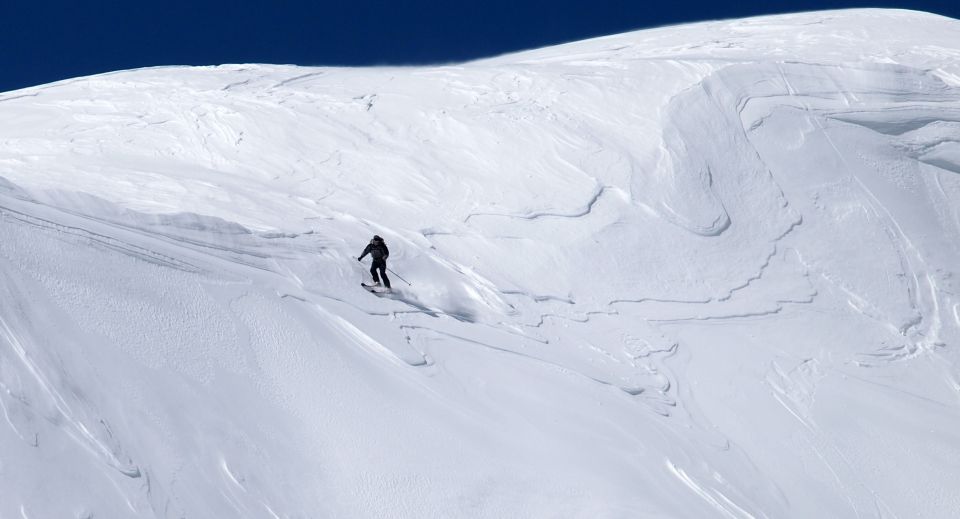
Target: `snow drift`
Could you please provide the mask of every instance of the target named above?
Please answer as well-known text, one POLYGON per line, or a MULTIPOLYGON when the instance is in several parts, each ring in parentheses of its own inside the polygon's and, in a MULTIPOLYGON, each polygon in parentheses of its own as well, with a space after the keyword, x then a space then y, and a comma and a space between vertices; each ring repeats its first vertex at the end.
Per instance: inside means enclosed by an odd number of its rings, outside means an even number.
POLYGON ((646 30, 458 65, 359 69, 251 65, 152 68, 87 77, 0 95, 0 517, 770 517, 956 517, 960 512, 960 285, 960 21, 907 11, 856 10, 779 16, 646 30), (359 289, 367 270, 355 258, 374 232, 389 242, 396 292, 381 298, 359 289))

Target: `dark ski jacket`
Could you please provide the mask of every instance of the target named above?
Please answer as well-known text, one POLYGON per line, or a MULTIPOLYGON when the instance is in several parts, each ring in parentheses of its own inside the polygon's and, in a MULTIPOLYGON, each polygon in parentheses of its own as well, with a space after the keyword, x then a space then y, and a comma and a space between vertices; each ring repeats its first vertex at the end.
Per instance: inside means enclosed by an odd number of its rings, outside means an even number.
POLYGON ((370 254, 374 260, 386 260, 389 255, 389 250, 384 241, 380 239, 375 238, 366 246, 359 258, 361 260, 368 254, 370 254))

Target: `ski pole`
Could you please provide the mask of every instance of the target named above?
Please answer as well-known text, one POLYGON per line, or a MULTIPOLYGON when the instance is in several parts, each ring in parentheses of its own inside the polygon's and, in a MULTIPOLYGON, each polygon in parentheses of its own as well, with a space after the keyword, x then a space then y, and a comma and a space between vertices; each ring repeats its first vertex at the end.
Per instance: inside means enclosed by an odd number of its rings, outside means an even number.
POLYGON ((410 286, 412 286, 412 284, 401 276, 392 270, 391 270, 388 266, 386 270, 387 270, 392 274, 406 283, 410 286))

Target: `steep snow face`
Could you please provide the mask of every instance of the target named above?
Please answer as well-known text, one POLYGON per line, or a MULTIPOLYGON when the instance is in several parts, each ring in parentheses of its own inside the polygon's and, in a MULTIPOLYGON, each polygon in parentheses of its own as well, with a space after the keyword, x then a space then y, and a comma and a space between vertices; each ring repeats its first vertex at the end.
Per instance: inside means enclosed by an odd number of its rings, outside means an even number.
POLYGON ((957 517, 960 513, 960 281, 960 22, 911 11, 856 10, 759 18, 640 31, 449 67, 346 69, 253 65, 145 69, 77 79, 0 95, 0 517, 957 517), (356 258, 374 232, 390 244, 394 293, 378 298, 357 286, 370 276, 356 258))

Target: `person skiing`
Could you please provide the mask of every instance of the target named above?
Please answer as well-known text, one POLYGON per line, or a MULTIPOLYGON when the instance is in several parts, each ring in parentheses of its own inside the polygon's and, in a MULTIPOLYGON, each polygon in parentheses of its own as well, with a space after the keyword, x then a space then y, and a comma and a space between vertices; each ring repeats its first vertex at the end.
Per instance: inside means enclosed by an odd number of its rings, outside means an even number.
POLYGON ((380 278, 382 277, 384 286, 389 290, 391 287, 390 281, 386 274, 386 260, 389 255, 389 250, 382 238, 374 234, 373 238, 363 251, 360 257, 358 257, 358 261, 362 261, 367 254, 370 254, 373 260, 370 270, 374 282, 374 286, 380 286, 380 278))

